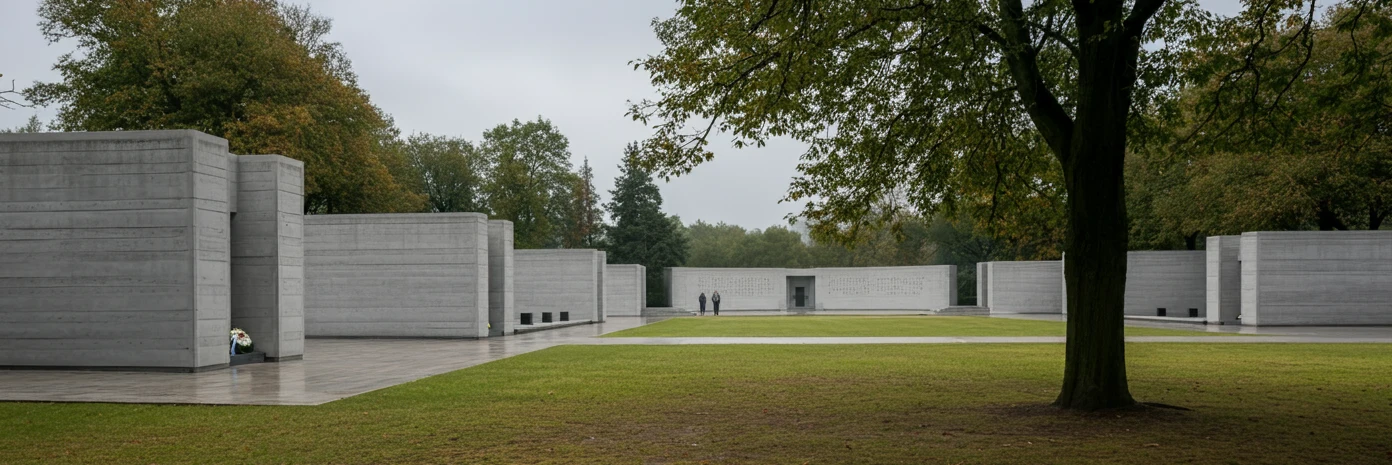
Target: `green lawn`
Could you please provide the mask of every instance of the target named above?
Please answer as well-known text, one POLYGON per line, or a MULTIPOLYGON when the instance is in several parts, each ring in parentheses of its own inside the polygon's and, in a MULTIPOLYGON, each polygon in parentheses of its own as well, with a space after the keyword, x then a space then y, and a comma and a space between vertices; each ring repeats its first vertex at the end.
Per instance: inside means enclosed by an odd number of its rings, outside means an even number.
POLYGON ((1392 345, 1228 344, 1128 344, 1131 389, 1140 400, 1187 406, 1194 411, 1157 410, 1102 414, 1073 414, 1045 407, 1058 388, 1063 348, 1060 344, 677 346, 561 346, 313 407, 173 406, 90 404, 0 403, 0 463, 989 463, 1389 463, 1392 450, 1392 345))
MULTIPOLYGON (((975 316, 738 316, 716 317, 679 317, 609 334, 604 337, 886 337, 1046 336, 1064 336, 1066 331, 1064 322, 981 317, 975 316)), ((1126 327, 1127 336, 1217 336, 1234 334, 1183 330, 1134 327, 1126 327)))

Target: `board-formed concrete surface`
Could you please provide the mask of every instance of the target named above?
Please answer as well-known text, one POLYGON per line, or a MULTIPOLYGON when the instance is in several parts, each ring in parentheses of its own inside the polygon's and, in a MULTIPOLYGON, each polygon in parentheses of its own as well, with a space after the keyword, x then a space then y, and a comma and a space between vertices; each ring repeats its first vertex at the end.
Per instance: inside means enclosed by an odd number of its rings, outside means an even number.
POLYGON ((489 220, 488 225, 489 288, 489 313, 488 320, 490 336, 500 336, 513 334, 516 322, 514 280, 514 243, 513 222, 505 220, 489 220))
POLYGON ((1047 261, 1007 261, 978 263, 978 298, 982 305, 989 308, 992 314, 1003 313, 1039 313, 1054 314, 1063 312, 1063 272, 1061 259, 1047 261))
POLYGON ((1241 278, 1240 251, 1240 236, 1211 236, 1206 239, 1206 323, 1211 324, 1238 324, 1241 311, 1241 278))
POLYGON ((864 267, 848 268, 815 268, 817 308, 829 310, 937 310, 956 305, 956 265, 936 265, 930 266, 864 267))
MULTIPOLYGON (((794 286, 805 287, 807 294, 807 311, 839 310, 935 310, 952 306, 956 304, 956 267, 951 265, 927 266, 787 269, 781 268, 701 268, 673 267, 664 271, 672 307, 693 310, 699 309, 698 296, 704 292, 709 300, 714 291, 719 291, 722 298, 721 311, 755 311, 792 310, 796 306, 792 296, 794 286)), ((707 310, 713 309, 708 301, 707 310)))
MULTIPOLYGON (((664 270, 667 294, 671 307, 695 311, 699 309, 698 296, 703 292, 709 300, 713 291, 720 291, 722 298, 722 311, 787 309, 786 279, 788 275, 787 270, 779 268, 707 268, 671 267, 664 270)), ((707 311, 713 309, 707 300, 707 311)))
POLYGON ((631 264, 612 264, 606 265, 605 290, 608 316, 641 316, 643 309, 646 305, 646 269, 643 265, 631 264))
POLYGON ((1242 234, 1240 241, 1241 273, 1241 320, 1244 325, 1392 325, 1392 231, 1311 231, 1307 232, 1249 232, 1242 234))
POLYGON ((605 268, 603 253, 592 249, 524 249, 514 251, 514 291, 518 324, 524 313, 531 315, 535 324, 543 323, 543 313, 550 313, 554 322, 560 322, 561 312, 568 312, 569 321, 599 321, 602 317, 604 295, 602 278, 605 268))
POLYGON ((1127 269, 1125 299, 1125 314, 1139 316, 1192 317, 1205 318, 1207 303, 1206 286, 1207 282, 1206 273, 1207 256, 1205 251, 1132 251, 1127 253, 1127 269), (1158 308, 1165 308, 1165 315, 1158 315, 1158 308), (1192 308, 1198 314, 1190 314, 1192 308))
POLYGON ((286 360, 302 356, 304 344, 303 198, 303 162, 277 155, 236 156, 236 210, 231 221, 231 325, 252 334, 256 350, 265 352, 267 359, 286 360))
POLYGON ((225 366, 228 362, 230 269, 229 265, 230 159, 225 140, 191 130, 29 134, 0 134, 0 366, 53 366, 195 370, 225 366))
POLYGON ((305 217, 305 327, 307 336, 368 337, 435 337, 472 338, 488 337, 489 301, 488 219, 480 213, 424 213, 414 214, 309 215, 305 217))
POLYGON ((597 297, 596 316, 593 321, 602 322, 606 321, 608 314, 608 296, 606 291, 607 269, 606 265, 607 261, 607 252, 603 251, 596 251, 596 258, 598 261, 595 271, 595 277, 596 283, 595 290, 597 297))

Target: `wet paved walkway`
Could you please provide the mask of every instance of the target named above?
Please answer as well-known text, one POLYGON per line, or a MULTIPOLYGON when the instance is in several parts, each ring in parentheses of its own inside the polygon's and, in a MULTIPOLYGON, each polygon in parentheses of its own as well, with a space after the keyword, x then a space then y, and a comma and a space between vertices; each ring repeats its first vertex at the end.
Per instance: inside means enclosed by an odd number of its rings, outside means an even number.
MULTIPOLYGON (((305 360, 248 365, 200 373, 113 372, 89 371, 0 370, 0 401, 106 402, 137 403, 291 405, 316 405, 427 377, 559 345, 814 344, 943 344, 966 343, 1064 343, 1064 337, 691 337, 669 338, 596 338, 602 334, 639 326, 663 318, 611 318, 608 323, 568 327, 507 337, 481 340, 403 339, 307 339, 305 360)), ((1264 337, 1236 336, 1155 336, 1126 338, 1130 343, 1392 343, 1392 327, 1359 327, 1329 328, 1294 327, 1288 328, 1260 328, 1264 337)), ((1251 333, 1231 326, 1232 332, 1251 333)), ((1187 324, 1183 329, 1202 329, 1187 324)))
POLYGON ((264 405, 316 405, 427 377, 563 344, 572 344, 606 333, 646 324, 641 318, 614 318, 603 324, 574 326, 507 337, 478 340, 419 339, 307 339, 304 360, 246 365, 198 373, 21 370, 0 370, 0 401, 30 401, 264 405))

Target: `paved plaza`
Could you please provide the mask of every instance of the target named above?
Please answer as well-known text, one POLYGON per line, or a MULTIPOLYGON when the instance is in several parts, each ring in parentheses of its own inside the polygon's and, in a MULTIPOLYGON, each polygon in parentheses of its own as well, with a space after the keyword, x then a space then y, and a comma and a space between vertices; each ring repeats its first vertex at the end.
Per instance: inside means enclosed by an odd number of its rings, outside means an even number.
MULTIPOLYGON (((598 338, 603 334, 629 329, 666 318, 618 317, 603 323, 567 327, 500 338, 470 340, 448 339, 307 339, 304 360, 248 365, 197 373, 32 370, 0 371, 0 401, 87 402, 270 405, 316 405, 424 378, 558 345, 688 345, 711 344, 946 344, 969 343, 1065 343, 1065 337, 680 337, 598 338)), ((1154 336, 1126 338, 1131 343, 1392 343, 1392 327, 1253 327, 1180 325, 1146 322, 1127 322, 1132 326, 1163 327, 1236 333, 1232 336, 1154 336)), ((1059 320, 1059 315, 1029 315, 1021 318, 1059 320)))

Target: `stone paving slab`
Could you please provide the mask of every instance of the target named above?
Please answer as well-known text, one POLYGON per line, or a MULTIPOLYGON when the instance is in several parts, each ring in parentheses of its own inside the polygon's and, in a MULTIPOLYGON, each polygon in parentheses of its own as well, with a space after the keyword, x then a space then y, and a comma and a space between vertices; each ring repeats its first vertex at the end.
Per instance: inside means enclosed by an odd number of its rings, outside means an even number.
MULTIPOLYGON (((1065 337, 689 337, 667 338, 597 338, 602 334, 640 326, 663 318, 614 317, 606 323, 569 327, 499 338, 476 340, 425 339, 307 339, 304 360, 247 365, 200 373, 16 370, 0 370, 0 401, 81 402, 259 405, 316 405, 431 376, 560 345, 831 344, 1065 343, 1065 337)), ((1126 338, 1129 343, 1392 343, 1392 328, 1289 328, 1286 335, 1256 336, 1154 336, 1126 338)))
POLYGON ((546 348, 592 338, 603 333, 639 326, 644 322, 633 317, 599 325, 584 325, 506 337, 477 340, 439 339, 306 339, 304 360, 246 365, 198 373, 30 370, 0 370, 0 401, 89 402, 250 405, 316 405, 371 391, 546 348))

